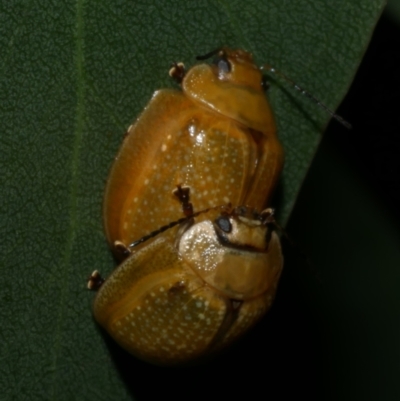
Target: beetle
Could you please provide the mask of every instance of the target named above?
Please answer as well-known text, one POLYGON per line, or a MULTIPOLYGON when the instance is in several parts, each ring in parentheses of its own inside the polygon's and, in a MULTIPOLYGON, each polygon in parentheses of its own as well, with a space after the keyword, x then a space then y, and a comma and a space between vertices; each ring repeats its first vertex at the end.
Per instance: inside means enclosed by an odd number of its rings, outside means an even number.
POLYGON ((94 302, 94 317, 122 347, 143 360, 160 365, 172 365, 186 363, 211 354, 226 346, 249 329, 270 308, 283 265, 283 260, 279 238, 275 231, 272 209, 266 208, 281 173, 283 162, 283 150, 277 136, 274 119, 263 88, 263 74, 248 51, 223 48, 197 59, 201 60, 215 56, 214 62, 197 64, 186 72, 182 63, 175 63, 169 74, 181 84, 181 89, 163 89, 155 92, 151 100, 137 120, 129 129, 113 165, 107 183, 104 200, 104 222, 107 239, 116 257, 123 261, 105 282, 94 272, 89 281, 89 287, 100 287, 94 302))

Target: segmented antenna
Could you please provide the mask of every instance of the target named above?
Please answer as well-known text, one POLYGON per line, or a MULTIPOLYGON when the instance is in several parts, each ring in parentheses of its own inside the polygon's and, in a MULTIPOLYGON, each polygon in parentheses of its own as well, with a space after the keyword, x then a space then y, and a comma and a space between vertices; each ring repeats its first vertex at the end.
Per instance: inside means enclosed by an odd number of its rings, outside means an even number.
POLYGON ((204 60, 208 59, 217 54, 222 50, 222 47, 215 49, 211 51, 206 54, 198 56, 196 56, 196 60, 204 60))
POLYGON ((128 248, 131 249, 146 241, 171 228, 175 226, 188 221, 195 217, 196 217, 211 210, 214 210, 227 208, 231 208, 231 204, 226 204, 224 205, 220 205, 213 207, 208 208, 194 213, 189 216, 186 216, 179 219, 161 227, 158 229, 144 236, 128 245, 128 248))
POLYGON ((352 129, 352 125, 340 116, 337 114, 309 92, 300 86, 298 84, 281 72, 276 70, 275 68, 265 63, 260 69, 262 70, 267 69, 274 74, 280 77, 292 85, 293 87, 320 107, 332 117, 348 129, 352 129))

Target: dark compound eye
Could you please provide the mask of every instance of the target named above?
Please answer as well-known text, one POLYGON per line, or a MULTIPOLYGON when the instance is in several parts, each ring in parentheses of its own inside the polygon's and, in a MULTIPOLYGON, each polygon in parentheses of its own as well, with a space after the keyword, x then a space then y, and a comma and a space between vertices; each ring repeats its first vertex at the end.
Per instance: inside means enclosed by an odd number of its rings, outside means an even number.
POLYGON ((222 57, 219 57, 214 60, 214 64, 216 64, 220 72, 226 73, 231 71, 231 65, 229 61, 224 56, 220 56, 222 57))
POLYGON ((216 219, 216 223, 219 228, 223 231, 227 233, 230 233, 232 229, 232 226, 228 217, 226 216, 221 216, 216 219))

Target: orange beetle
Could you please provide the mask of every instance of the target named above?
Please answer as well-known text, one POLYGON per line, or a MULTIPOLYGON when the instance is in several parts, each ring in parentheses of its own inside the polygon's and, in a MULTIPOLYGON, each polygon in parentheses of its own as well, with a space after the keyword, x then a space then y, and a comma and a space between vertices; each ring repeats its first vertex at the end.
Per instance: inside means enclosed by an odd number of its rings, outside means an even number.
MULTIPOLYGON (((209 354, 225 346, 242 334, 266 312, 272 303, 283 264, 279 239, 274 230, 271 209, 265 209, 280 175, 283 162, 283 151, 276 135, 275 123, 262 86, 262 73, 254 63, 250 53, 224 48, 206 56, 217 55, 214 64, 198 64, 185 73, 182 64, 176 64, 170 73, 181 83, 182 90, 164 89, 157 91, 136 122, 130 128, 112 167, 105 192, 104 217, 107 239, 119 259, 125 259, 100 288, 94 304, 95 318, 121 346, 140 358, 161 365, 185 363, 209 354), (245 205, 249 207, 219 207, 227 204, 245 205), (186 217, 173 224, 182 214, 182 205, 186 217)), ((92 287, 102 282, 96 271, 89 282, 92 287)))

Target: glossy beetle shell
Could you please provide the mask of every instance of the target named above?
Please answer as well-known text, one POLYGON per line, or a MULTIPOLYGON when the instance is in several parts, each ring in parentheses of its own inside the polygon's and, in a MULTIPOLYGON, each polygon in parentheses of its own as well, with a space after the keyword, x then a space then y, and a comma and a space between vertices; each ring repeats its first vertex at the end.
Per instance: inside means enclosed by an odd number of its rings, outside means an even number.
MULTIPOLYGON (((189 187, 194 211, 225 204, 246 205, 261 212, 266 206, 282 170, 283 152, 277 137, 273 117, 261 85, 262 75, 249 53, 239 50, 223 49, 220 54, 229 65, 228 69, 216 65, 200 64, 189 70, 183 79, 182 90, 165 89, 157 91, 135 124, 131 126, 114 163, 107 184, 104 203, 104 219, 107 238, 114 251, 116 242, 126 245, 181 217, 182 207, 172 192, 178 186, 189 187)), ((208 354, 228 344, 242 334, 268 310, 274 297, 283 262, 278 235, 255 218, 240 216, 232 212, 226 214, 232 231, 227 234, 218 224, 219 211, 211 210, 196 217, 191 223, 166 230, 138 247, 113 273, 101 287, 95 301, 94 310, 96 319, 119 344, 138 357, 157 364, 173 364, 184 363, 208 354)))
MULTIPOLYGON (((183 363, 206 355, 232 342, 256 322, 270 308, 282 267, 282 256, 278 236, 273 232, 267 249, 237 249, 220 243, 214 231, 212 220, 217 216, 210 212, 202 222, 195 224, 184 233, 176 246, 176 230, 170 230, 152 239, 123 262, 101 287, 96 299, 94 311, 96 319, 114 338, 121 345, 136 356, 155 364, 168 365, 183 363)), ((264 227, 258 226, 252 230, 264 231, 264 227)))
POLYGON ((230 51, 228 57, 231 61, 232 69, 228 77, 220 79, 216 66, 201 64, 188 71, 182 83, 182 90, 164 89, 156 92, 135 124, 131 126, 114 163, 107 184, 104 203, 104 217, 106 234, 111 247, 116 240, 127 244, 178 218, 181 213, 181 206, 171 192, 179 185, 190 187, 194 211, 230 202, 234 205, 248 205, 261 211, 265 208, 281 172, 283 160, 283 151, 276 135, 276 129, 272 114, 261 85, 262 74, 254 64, 249 54, 242 51, 230 51))

